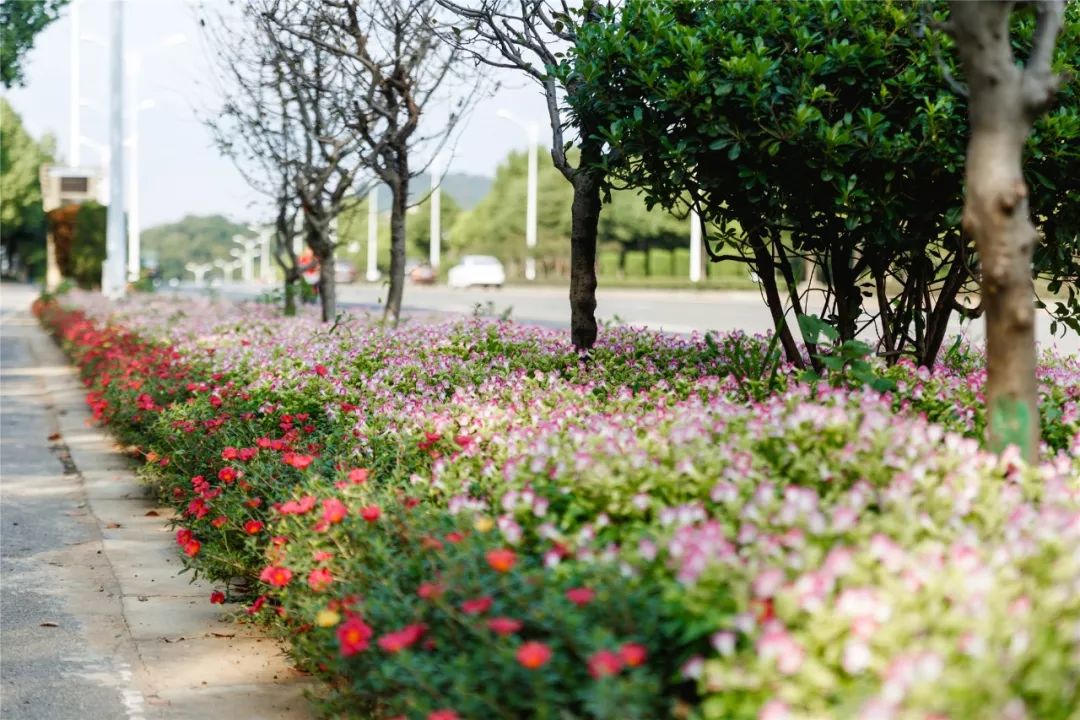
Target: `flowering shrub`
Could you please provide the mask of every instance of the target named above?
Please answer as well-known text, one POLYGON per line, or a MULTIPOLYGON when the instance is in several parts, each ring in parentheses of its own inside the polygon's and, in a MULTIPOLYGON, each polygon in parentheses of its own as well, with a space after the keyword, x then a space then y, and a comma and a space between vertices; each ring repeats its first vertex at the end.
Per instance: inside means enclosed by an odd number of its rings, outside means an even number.
POLYGON ((982 368, 972 352, 956 349, 933 372, 903 364, 883 371, 895 389, 803 383, 784 365, 770 373, 771 348, 764 338, 679 339, 626 330, 610 331, 586 362, 554 333, 501 323, 439 320, 391 331, 354 319, 328 331, 304 318, 281 319, 256 306, 112 306, 88 294, 38 308, 84 373, 94 414, 143 451, 148 461, 144 474, 178 510, 177 544, 192 569, 221 583, 210 602, 237 600, 288 638, 298 665, 327 681, 323 701, 327 715, 386 718, 592 717, 809 718, 1068 718, 1080 702, 1080 361, 1047 357, 1040 371, 1046 461, 1035 468, 980 452, 982 368))

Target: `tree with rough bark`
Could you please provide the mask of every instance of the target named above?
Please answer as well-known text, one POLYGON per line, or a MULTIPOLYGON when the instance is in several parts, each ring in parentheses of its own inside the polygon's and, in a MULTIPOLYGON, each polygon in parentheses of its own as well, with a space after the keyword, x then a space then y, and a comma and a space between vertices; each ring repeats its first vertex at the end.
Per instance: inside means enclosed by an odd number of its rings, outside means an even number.
POLYGON ((1064 0, 1038 0, 1024 5, 1035 13, 1036 21, 1031 48, 1022 67, 1018 64, 1013 49, 1012 19, 1021 6, 1013 2, 954 2, 942 27, 954 40, 968 88, 969 135, 965 171, 965 201, 962 219, 962 231, 974 241, 980 259, 982 303, 986 316, 988 436, 990 448, 998 452, 1014 444, 1028 462, 1036 461, 1039 449, 1034 298, 1031 267, 1034 250, 1040 238, 1029 211, 1029 188, 1022 173, 1025 146, 1036 120, 1051 107, 1063 78, 1053 67, 1055 46, 1065 18, 1064 0))
POLYGON ((60 16, 62 10, 71 0, 8 0, 0 4, 0 80, 6 89, 23 85, 25 80, 23 62, 27 53, 32 49, 37 35, 60 16))
POLYGON ((213 36, 219 57, 219 74, 226 78, 228 100, 217 117, 210 119, 222 150, 234 158, 251 185, 273 199, 275 211, 275 260, 284 273, 286 313, 295 312, 295 285, 308 267, 301 265, 293 250, 293 237, 298 231, 313 253, 319 268, 319 297, 323 322, 332 322, 337 315, 334 269, 335 244, 331 225, 355 188, 363 166, 359 143, 343 122, 339 103, 344 101, 343 77, 334 57, 324 48, 281 31, 279 24, 283 13, 317 33, 323 26, 317 6, 303 3, 286 6, 274 0, 248 0, 240 9, 245 42, 237 42, 235 18, 202 25, 219 28, 213 36))
POLYGON ((569 112, 564 103, 566 95, 575 93, 580 80, 564 50, 574 44, 581 25, 594 21, 599 2, 588 0, 576 8, 549 0, 481 0, 477 2, 438 0, 458 17, 450 32, 460 47, 470 50, 479 61, 495 67, 512 69, 523 73, 541 86, 545 98, 552 135, 551 157, 556 167, 574 189, 571 210, 571 256, 570 279, 571 339, 575 348, 586 352, 596 341, 598 328, 595 316, 597 280, 596 273, 597 234, 602 205, 601 192, 604 174, 600 167, 606 159, 606 147, 599 137, 599 126, 593 116, 585 112, 569 112), (576 165, 568 156, 568 151, 575 143, 580 151, 576 165), (568 129, 575 131, 575 138, 567 140, 568 129))
POLYGON ((409 180, 423 173, 439 153, 452 141, 461 121, 477 98, 480 79, 464 62, 464 53, 438 36, 439 7, 435 0, 338 0, 322 2, 307 0, 262 0, 269 10, 265 13, 281 32, 332 58, 334 72, 339 75, 336 122, 340 122, 355 141, 363 166, 390 188, 391 261, 384 319, 396 324, 400 317, 404 289, 407 242, 406 225, 409 180), (432 117, 437 107, 449 107, 445 117, 432 117))

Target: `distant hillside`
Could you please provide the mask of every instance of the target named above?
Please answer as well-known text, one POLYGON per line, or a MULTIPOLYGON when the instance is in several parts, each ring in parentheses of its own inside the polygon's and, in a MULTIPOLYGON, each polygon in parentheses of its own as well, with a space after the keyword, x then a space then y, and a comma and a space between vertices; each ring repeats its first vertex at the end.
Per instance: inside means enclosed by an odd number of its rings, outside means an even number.
POLYGON ((144 259, 149 263, 157 263, 164 278, 179 278, 190 277, 185 269, 186 262, 204 263, 219 259, 229 259, 229 250, 237 246, 231 240, 236 234, 251 235, 247 227, 236 223, 221 215, 207 216, 189 215, 178 221, 155 226, 142 231, 141 238, 144 259))
MULTIPOLYGON (((453 198, 462 210, 468 210, 474 207, 489 191, 493 181, 490 177, 474 175, 463 173, 448 173, 443 180, 442 191, 453 198)), ((410 184, 410 203, 416 203, 429 193, 431 181, 429 174, 424 173, 412 180, 410 184)))

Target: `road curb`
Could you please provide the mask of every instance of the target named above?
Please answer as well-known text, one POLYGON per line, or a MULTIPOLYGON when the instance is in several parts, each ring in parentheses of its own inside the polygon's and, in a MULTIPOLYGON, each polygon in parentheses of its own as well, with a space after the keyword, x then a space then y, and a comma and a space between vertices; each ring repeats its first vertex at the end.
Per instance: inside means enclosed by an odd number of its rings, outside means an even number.
MULTIPOLYGON (((77 479, 88 511, 97 522, 100 546, 90 551, 107 561, 108 575, 100 587, 115 616, 107 637, 95 637, 101 611, 89 614, 75 602, 68 603, 71 614, 79 619, 90 642, 107 645, 102 651, 117 659, 124 700, 130 720, 205 718, 229 717, 256 720, 300 720, 314 717, 304 691, 313 687, 312 681, 291 667, 285 656, 284 646, 252 626, 231 621, 239 607, 209 605, 210 585, 179 574, 183 567, 168 523, 172 512, 156 504, 136 478, 134 464, 121 454, 110 434, 93 424, 84 400, 85 391, 76 372, 54 341, 35 323, 30 346, 50 404, 56 432, 50 442, 54 452, 77 479)), ((71 583, 78 584, 81 578, 70 577, 71 583)))

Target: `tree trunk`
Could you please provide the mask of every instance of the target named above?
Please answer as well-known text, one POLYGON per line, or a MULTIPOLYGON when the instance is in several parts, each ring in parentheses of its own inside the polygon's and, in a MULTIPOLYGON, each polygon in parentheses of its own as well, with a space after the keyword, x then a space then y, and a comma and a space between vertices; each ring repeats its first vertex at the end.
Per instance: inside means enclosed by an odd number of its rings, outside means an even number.
MULTIPOLYGON (((596 275, 596 243, 601 204, 598 178, 593 170, 580 170, 572 182, 573 189, 571 239, 570 294, 571 318, 571 340, 576 350, 587 351, 595 344, 598 330, 595 317, 597 280, 596 275)), ((582 146, 582 168, 590 168, 597 158, 585 158, 590 151, 587 146, 582 146)))
MULTIPOLYGON (((775 330, 788 361, 797 367, 804 368, 805 364, 802 355, 786 321, 784 304, 776 282, 775 265, 772 255, 760 237, 751 238, 751 245, 755 258, 754 265, 760 279, 775 330)), ((817 346, 808 345, 812 362, 817 346)))
POLYGON ((284 281, 284 316, 291 317, 295 316, 297 311, 295 297, 295 279, 287 277, 284 281))
POLYGON ((321 307, 321 317, 323 322, 331 322, 335 320, 337 315, 336 306, 336 281, 334 267, 334 256, 332 245, 329 251, 329 258, 320 260, 319 274, 320 272, 319 292, 321 307))
POLYGON ((1037 21, 1031 53, 1022 70, 1016 63, 1011 49, 1010 24, 1013 3, 951 1, 947 29, 953 35, 969 89, 970 138, 967 151, 962 229, 974 240, 981 264, 982 304, 986 315, 988 439, 990 449, 997 452, 1015 444, 1028 461, 1036 461, 1039 448, 1039 420, 1037 399, 1034 297, 1031 264, 1037 232, 1029 217, 1028 190, 1022 175, 1022 151, 1034 121, 1050 104, 1060 81, 1050 70, 1056 38, 1062 24, 1064 9, 1062 0, 1035 2, 1037 21))
POLYGON ((391 320, 395 328, 399 322, 403 298, 404 272, 406 257, 406 241, 405 228, 407 204, 408 174, 407 158, 401 158, 398 164, 398 180, 390 184, 392 197, 390 228, 390 282, 384 316, 384 321, 391 320))

